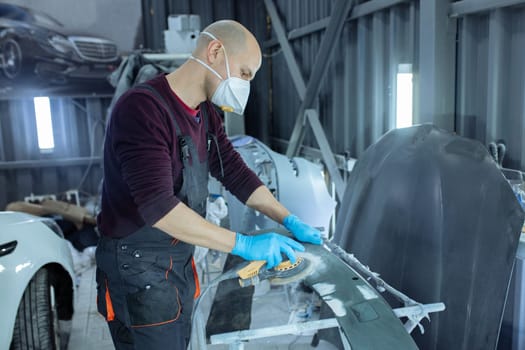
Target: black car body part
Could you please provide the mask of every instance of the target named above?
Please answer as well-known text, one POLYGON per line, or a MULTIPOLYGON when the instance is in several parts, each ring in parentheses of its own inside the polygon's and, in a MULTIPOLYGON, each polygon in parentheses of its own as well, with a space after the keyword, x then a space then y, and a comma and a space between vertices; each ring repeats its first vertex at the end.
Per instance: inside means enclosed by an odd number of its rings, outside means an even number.
POLYGON ((117 67, 120 61, 116 44, 109 40, 87 35, 72 35, 65 32, 63 26, 57 21, 44 13, 11 4, 0 3, 0 67, 5 77, 12 80, 21 77, 24 72, 28 75, 35 74, 42 78, 57 81, 71 79, 99 79, 104 78, 117 67))

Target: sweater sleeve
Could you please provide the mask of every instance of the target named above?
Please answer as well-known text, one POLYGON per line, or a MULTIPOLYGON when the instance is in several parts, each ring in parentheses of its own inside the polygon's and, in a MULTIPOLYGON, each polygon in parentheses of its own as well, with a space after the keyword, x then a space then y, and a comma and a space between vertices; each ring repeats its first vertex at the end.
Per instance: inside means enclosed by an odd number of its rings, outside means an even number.
POLYGON ((110 124, 112 136, 112 146, 121 170, 122 176, 128 187, 140 214, 147 225, 152 225, 165 215, 181 201, 174 195, 173 178, 173 168, 171 158, 171 154, 173 139, 171 127, 165 113, 152 97, 144 93, 135 93, 127 96, 125 101, 120 104, 118 112, 113 115, 110 124))
POLYGON ((244 204, 252 193, 259 187, 264 185, 254 172, 246 165, 237 151, 233 147, 226 135, 219 116, 209 105, 210 122, 211 130, 216 135, 223 167, 224 177, 222 177, 221 169, 221 165, 218 157, 217 148, 212 146, 211 150, 209 163, 211 175, 220 181, 225 187, 229 191, 239 199, 244 204))

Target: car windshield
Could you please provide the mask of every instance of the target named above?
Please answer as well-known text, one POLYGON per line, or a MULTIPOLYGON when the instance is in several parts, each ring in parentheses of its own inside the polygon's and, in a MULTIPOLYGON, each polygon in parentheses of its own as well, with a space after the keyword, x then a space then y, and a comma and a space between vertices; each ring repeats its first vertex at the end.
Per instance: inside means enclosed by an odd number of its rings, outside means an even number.
POLYGON ((63 25, 55 19, 52 17, 42 12, 34 11, 32 13, 35 24, 46 27, 62 27, 63 25))
POLYGON ((0 4, 0 18, 4 18, 9 19, 21 21, 27 21, 30 17, 27 11, 26 11, 22 8, 15 6, 7 4, 0 4))
POLYGON ((27 22, 31 22, 37 25, 49 28, 63 27, 62 24, 52 17, 42 12, 34 10, 8 4, 0 4, 0 18, 4 18, 19 21, 27 22))

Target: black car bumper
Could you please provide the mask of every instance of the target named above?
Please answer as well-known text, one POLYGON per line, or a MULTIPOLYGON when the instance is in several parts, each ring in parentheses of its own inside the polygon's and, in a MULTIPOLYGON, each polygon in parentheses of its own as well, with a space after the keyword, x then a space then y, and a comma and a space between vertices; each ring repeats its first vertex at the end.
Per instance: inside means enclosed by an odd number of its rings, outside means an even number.
POLYGON ((59 80, 68 79, 76 79, 97 80, 106 79, 109 74, 117 68, 120 60, 116 60, 109 63, 97 63, 75 62, 66 60, 59 58, 47 58, 39 57, 35 66, 35 73, 42 78, 59 80))

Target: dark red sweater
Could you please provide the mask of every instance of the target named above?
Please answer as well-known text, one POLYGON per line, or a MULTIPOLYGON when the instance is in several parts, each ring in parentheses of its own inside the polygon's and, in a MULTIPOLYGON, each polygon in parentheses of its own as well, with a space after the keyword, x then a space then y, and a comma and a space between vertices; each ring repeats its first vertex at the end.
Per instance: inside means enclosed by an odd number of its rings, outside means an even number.
MULTIPOLYGON (((101 212, 98 217, 98 224, 101 234, 118 238, 127 236, 145 225, 151 226, 177 205, 180 201, 175 195, 180 190, 182 183, 182 166, 174 123, 159 101, 147 91, 131 89, 119 98, 114 108, 107 128, 104 149, 104 180, 102 194, 101 212)), ((221 118, 208 102, 209 130, 217 136, 224 167, 224 178, 220 179, 220 167, 216 147, 211 147, 209 158, 209 167, 211 175, 220 180, 227 189, 244 203, 257 187, 263 184, 246 165, 228 140, 223 128, 221 118)), ((197 121, 171 90, 165 76, 161 75, 149 81, 165 99, 174 113, 182 133, 191 136, 198 149, 201 162, 207 155, 207 138, 204 131, 204 123, 197 121)))

